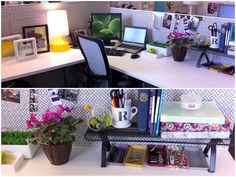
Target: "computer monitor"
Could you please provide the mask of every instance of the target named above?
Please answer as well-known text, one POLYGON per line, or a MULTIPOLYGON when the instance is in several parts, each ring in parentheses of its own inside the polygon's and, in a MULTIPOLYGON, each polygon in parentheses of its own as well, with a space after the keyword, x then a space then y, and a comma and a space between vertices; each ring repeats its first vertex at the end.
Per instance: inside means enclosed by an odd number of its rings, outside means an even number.
POLYGON ((121 38, 121 34, 122 18, 121 13, 92 13, 91 16, 91 36, 97 38, 101 39, 104 41, 105 45, 109 45, 111 44, 110 41, 113 40, 120 40, 121 38))
POLYGON ((145 44, 146 40, 147 30, 147 28, 140 27, 126 26, 125 25, 123 40, 123 42, 133 43, 140 44, 145 44))
POLYGON ((230 4, 220 4, 219 8, 218 17, 229 18, 230 18, 234 19, 235 17, 235 6, 230 4))

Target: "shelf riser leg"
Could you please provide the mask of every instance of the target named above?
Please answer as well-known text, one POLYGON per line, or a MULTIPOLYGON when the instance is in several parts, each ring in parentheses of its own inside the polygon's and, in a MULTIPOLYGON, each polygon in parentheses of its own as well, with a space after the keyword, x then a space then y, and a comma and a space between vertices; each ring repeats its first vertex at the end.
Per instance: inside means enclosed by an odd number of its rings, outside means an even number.
POLYGON ((214 172, 215 172, 216 158, 216 145, 211 145, 211 151, 210 162, 210 166, 208 170, 208 171, 213 173, 214 172))
POLYGON ((102 150, 101 155, 101 167, 106 167, 106 157, 107 147, 107 143, 103 141, 102 144, 102 148, 101 152, 102 150))

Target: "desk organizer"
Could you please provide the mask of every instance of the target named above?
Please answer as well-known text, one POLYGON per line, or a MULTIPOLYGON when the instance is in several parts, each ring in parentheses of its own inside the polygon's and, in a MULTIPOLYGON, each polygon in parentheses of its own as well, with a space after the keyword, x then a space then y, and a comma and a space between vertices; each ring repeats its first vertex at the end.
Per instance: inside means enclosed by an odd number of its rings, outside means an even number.
POLYGON ((129 149, 128 150, 127 154, 125 158, 124 164, 128 166, 136 167, 140 167, 144 166, 145 161, 146 151, 147 147, 142 145, 130 145, 129 149))
POLYGON ((156 145, 148 145, 147 148, 147 152, 148 156, 147 158, 147 162, 149 166, 161 166, 163 167, 167 165, 167 161, 166 146, 156 145))
POLYGON ((112 143, 111 148, 107 157, 107 161, 109 165, 114 165, 123 166, 124 160, 128 150, 129 146, 126 144, 113 144, 112 143))

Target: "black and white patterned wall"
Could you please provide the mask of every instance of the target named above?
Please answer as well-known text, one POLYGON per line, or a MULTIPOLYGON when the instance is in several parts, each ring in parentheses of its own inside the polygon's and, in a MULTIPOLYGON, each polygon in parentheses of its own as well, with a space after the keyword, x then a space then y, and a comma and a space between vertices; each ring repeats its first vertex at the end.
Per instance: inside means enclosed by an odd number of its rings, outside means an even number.
MULTIPOLYGON (((205 101, 214 100, 219 108, 225 116, 230 118, 231 120, 235 120, 235 94, 233 89, 165 89, 164 100, 180 100, 180 96, 184 93, 195 93, 201 95, 205 101)), ((20 92, 20 103, 15 103, 2 100, 1 105, 1 130, 22 130, 27 129, 26 121, 29 117, 30 113, 29 109, 30 89, 21 89, 20 92)), ((80 117, 86 119, 86 112, 83 108, 84 104, 89 104, 97 108, 101 108, 104 110, 111 109, 110 89, 78 89, 78 97, 76 102, 62 99, 63 104, 74 107, 74 110, 71 114, 76 117, 80 117)), ((38 118, 42 118, 41 117, 44 111, 48 108, 55 109, 50 100, 49 95, 47 89, 37 89, 38 91, 37 98, 38 96, 38 118)), ((77 139, 75 143, 79 145, 96 145, 98 142, 89 142, 84 139, 83 136, 87 129, 87 125, 86 120, 81 126, 80 130, 76 134, 77 139)), ((137 99, 138 89, 130 89, 128 90, 124 90, 130 93, 132 100, 132 105, 137 106, 137 99)))

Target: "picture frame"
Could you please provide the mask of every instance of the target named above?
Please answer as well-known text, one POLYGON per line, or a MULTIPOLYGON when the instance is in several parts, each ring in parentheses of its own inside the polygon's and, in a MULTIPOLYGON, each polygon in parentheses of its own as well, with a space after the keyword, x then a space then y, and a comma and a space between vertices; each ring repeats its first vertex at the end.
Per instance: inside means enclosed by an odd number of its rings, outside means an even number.
POLYGON ((23 37, 25 38, 29 38, 33 37, 36 38, 37 50, 38 53, 42 53, 49 52, 50 50, 49 40, 48 29, 48 25, 46 24, 42 25, 28 26, 24 26, 23 29, 23 37))
POLYGON ((37 49, 36 42, 36 38, 26 38, 28 39, 24 39, 14 40, 14 48, 16 60, 19 61, 26 59, 32 58, 37 56, 37 49))
POLYGON ((73 47, 75 48, 79 48, 78 43, 78 34, 87 35, 88 35, 87 30, 85 29, 79 29, 77 30, 71 31, 70 34, 71 39, 73 47))
POLYGON ((2 47, 1 50, 2 58, 13 56, 15 56, 14 45, 14 40, 17 40, 22 39, 22 35, 20 34, 15 34, 17 35, 5 36, 7 37, 2 37, 1 42, 2 47))

